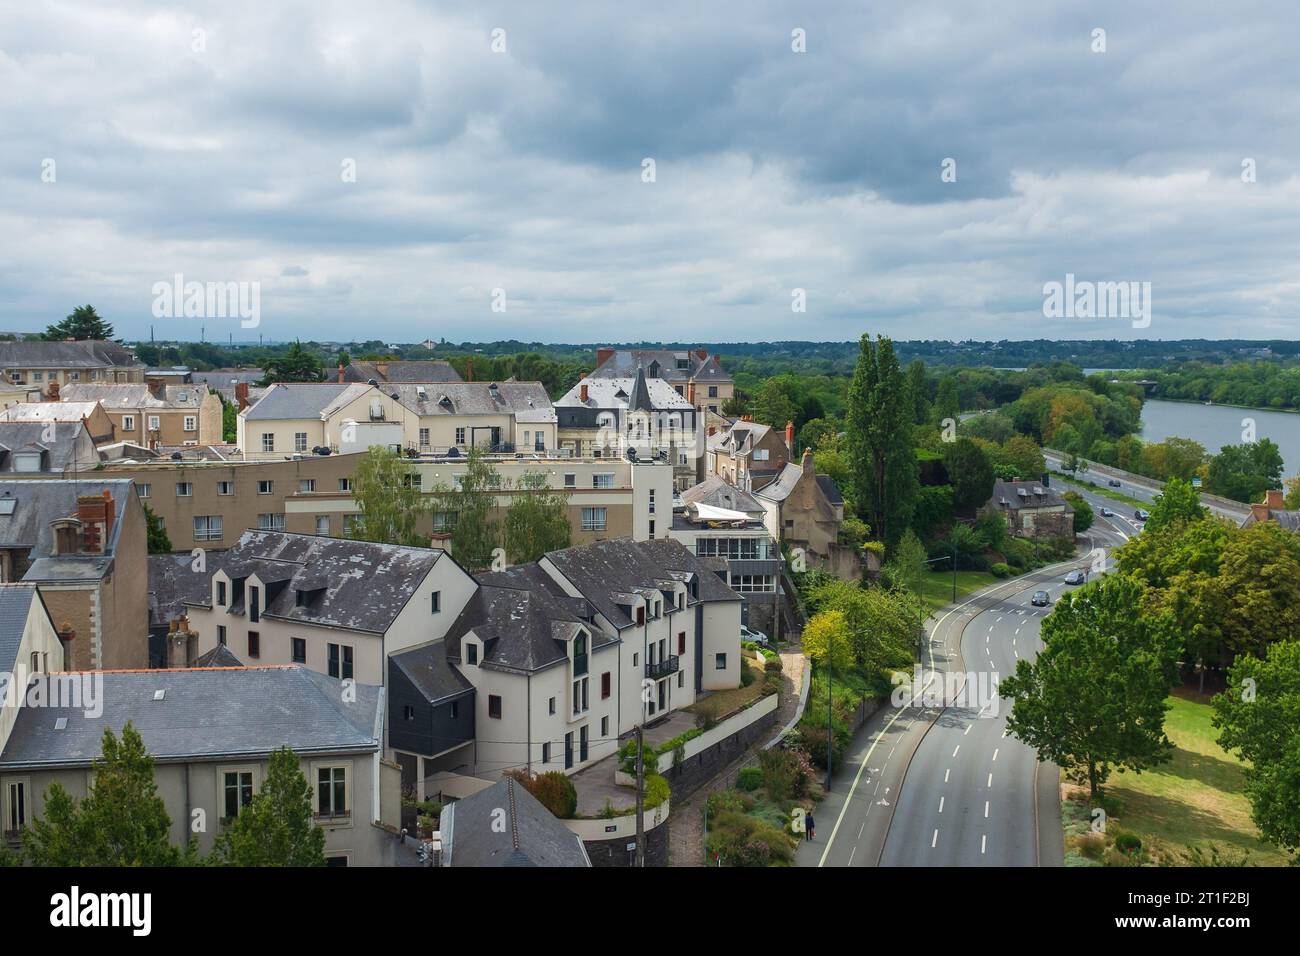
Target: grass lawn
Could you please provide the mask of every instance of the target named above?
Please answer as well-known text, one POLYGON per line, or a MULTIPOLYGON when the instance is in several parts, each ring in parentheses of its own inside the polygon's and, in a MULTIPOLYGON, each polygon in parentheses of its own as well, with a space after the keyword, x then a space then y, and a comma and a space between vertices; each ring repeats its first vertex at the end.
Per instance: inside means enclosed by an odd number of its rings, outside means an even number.
POLYGON ((1090 480, 1081 479, 1058 471, 1053 471, 1053 474, 1057 475, 1072 483, 1087 487, 1097 495, 1138 508, 1149 510, 1151 506, 1151 502, 1145 502, 1106 486, 1100 485, 1090 480))
POLYGON ((751 657, 741 656, 742 664, 750 669, 754 676, 754 680, 749 685, 727 690, 710 692, 708 696, 685 709, 696 713, 702 703, 715 709, 716 719, 721 720, 737 712, 763 695, 763 689, 765 673, 764 664, 751 657))
POLYGON ((1250 817, 1250 806, 1243 792, 1242 762, 1216 745, 1218 731, 1211 726, 1212 707, 1190 689, 1181 689, 1169 699, 1171 707, 1166 716, 1166 732, 1176 748, 1170 761, 1142 774, 1113 773, 1104 792, 1119 801, 1117 817, 1111 821, 1111 827, 1138 833, 1148 854, 1172 864, 1180 865, 1186 846, 1195 845, 1208 850, 1212 843, 1234 858, 1249 850, 1248 862, 1258 865, 1286 865, 1288 856, 1260 841, 1250 817))
MULTIPOLYGON (((952 571, 929 571, 921 587, 923 601, 929 610, 936 611, 952 603, 952 571)), ((989 572, 959 570, 957 574, 957 590, 958 600, 974 591, 1001 581, 989 572)))

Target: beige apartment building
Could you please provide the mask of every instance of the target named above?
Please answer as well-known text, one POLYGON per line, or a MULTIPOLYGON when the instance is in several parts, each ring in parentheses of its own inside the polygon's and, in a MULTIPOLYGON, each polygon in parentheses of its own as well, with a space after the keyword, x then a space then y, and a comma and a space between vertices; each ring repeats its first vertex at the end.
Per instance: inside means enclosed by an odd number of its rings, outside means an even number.
POLYGON ((61 402, 98 402, 113 423, 116 441, 129 441, 146 448, 165 446, 210 445, 222 443, 222 406, 220 397, 204 385, 168 384, 155 380, 145 384, 73 384, 62 387, 59 394, 61 402))
POLYGON ((50 386, 78 383, 141 383, 145 381, 146 365, 137 359, 131 350, 114 342, 97 340, 66 341, 26 340, 0 343, 0 371, 10 384, 34 388, 53 398, 56 393, 50 386))

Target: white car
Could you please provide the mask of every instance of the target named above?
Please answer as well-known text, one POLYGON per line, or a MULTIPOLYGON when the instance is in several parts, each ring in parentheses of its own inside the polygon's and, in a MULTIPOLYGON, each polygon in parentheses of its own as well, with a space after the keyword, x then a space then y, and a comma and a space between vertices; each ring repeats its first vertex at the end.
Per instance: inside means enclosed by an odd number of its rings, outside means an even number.
POLYGON ((1102 517, 1114 517, 1115 515, 1114 511, 1106 507, 1102 507, 1100 513, 1102 517))
POLYGON ((740 636, 742 641, 752 642, 771 649, 772 647, 772 642, 763 632, 750 629, 743 623, 740 627, 740 636))

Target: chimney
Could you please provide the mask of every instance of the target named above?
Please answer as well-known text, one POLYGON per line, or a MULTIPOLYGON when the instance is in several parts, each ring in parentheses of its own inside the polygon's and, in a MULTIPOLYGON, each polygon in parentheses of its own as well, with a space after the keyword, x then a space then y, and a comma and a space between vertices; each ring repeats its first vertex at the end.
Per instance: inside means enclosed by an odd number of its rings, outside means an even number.
POLYGON ((802 471, 804 476, 811 478, 815 478, 815 467, 812 452, 810 448, 805 448, 802 456, 801 463, 802 471))
POLYGON ((466 359, 466 382, 474 382, 473 360, 472 356, 466 359))
POLYGON ((106 489, 102 496, 77 496, 78 507, 77 518, 82 524, 82 535, 81 550, 87 553, 100 553, 111 534, 114 508, 111 493, 106 489))
POLYGON ((708 354, 707 350, 703 349, 697 349, 695 353, 698 359, 702 362, 708 360, 708 354))
POLYGON ((785 430, 785 443, 791 454, 793 454, 794 440, 794 425, 793 421, 788 421, 785 430))
POLYGON ((345 367, 341 362, 337 369, 337 380, 341 385, 345 380, 345 367))
POLYGON ((717 432, 717 426, 712 424, 708 426, 707 433, 710 437, 717 432))
POLYGON ((387 381, 388 379, 389 370, 390 366, 388 362, 378 362, 375 366, 381 378, 387 381))
POLYGON ((599 347, 596 352, 596 364, 598 368, 614 355, 615 349, 607 347, 599 347))
POLYGON ((249 384, 246 382, 239 382, 235 384, 234 393, 235 399, 238 407, 238 411, 242 411, 249 406, 249 384))
POLYGON ((191 629, 186 615, 182 615, 169 623, 169 631, 167 641, 167 660, 166 667, 171 668, 184 668, 190 666, 193 658, 193 651, 197 642, 197 634, 191 629))
POLYGON ((1250 507, 1254 518, 1256 522, 1261 522, 1269 520, 1269 507, 1267 503, 1252 503, 1250 507))
POLYGON ((58 630, 57 635, 63 646, 64 654, 64 670, 73 670, 72 657, 72 645, 76 635, 76 632, 72 624, 69 620, 65 620, 58 630))
POLYGON ((159 397, 162 392, 163 386, 163 381, 156 379, 150 379, 147 383, 147 387, 151 395, 156 398, 159 397))
POLYGON ((580 385, 580 401, 584 404, 588 402, 589 387, 585 382, 580 385))
POLYGON ((716 365, 721 369, 721 361, 720 354, 715 353, 713 357, 716 365))
POLYGON ((1270 511, 1279 511, 1285 509, 1284 494, 1282 490, 1276 489, 1267 489, 1265 504, 1270 511))
POLYGON ((696 388, 695 383, 692 381, 687 383, 687 400, 691 405, 695 405, 696 388))
POLYGON ((53 402, 60 402, 60 384, 56 381, 49 382, 48 391, 49 400, 53 402))

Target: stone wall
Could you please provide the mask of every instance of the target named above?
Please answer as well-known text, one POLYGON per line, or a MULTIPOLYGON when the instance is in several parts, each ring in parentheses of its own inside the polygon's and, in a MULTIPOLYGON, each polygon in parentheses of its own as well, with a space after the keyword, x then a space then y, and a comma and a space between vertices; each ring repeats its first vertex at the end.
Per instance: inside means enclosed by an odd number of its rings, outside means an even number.
POLYGON ((669 752, 660 756, 661 772, 670 785, 674 802, 682 801, 722 772, 728 765, 736 760, 754 743, 770 739, 773 734, 778 711, 772 710, 736 733, 726 737, 717 743, 687 758, 680 767, 672 767, 673 754, 669 752))
MULTIPOLYGON (((583 843, 593 867, 630 867, 635 865, 635 852, 627 849, 628 844, 635 842, 625 836, 606 840, 584 840, 583 843)), ((669 829, 673 822, 669 820, 646 832, 645 866, 668 866, 669 829)))

